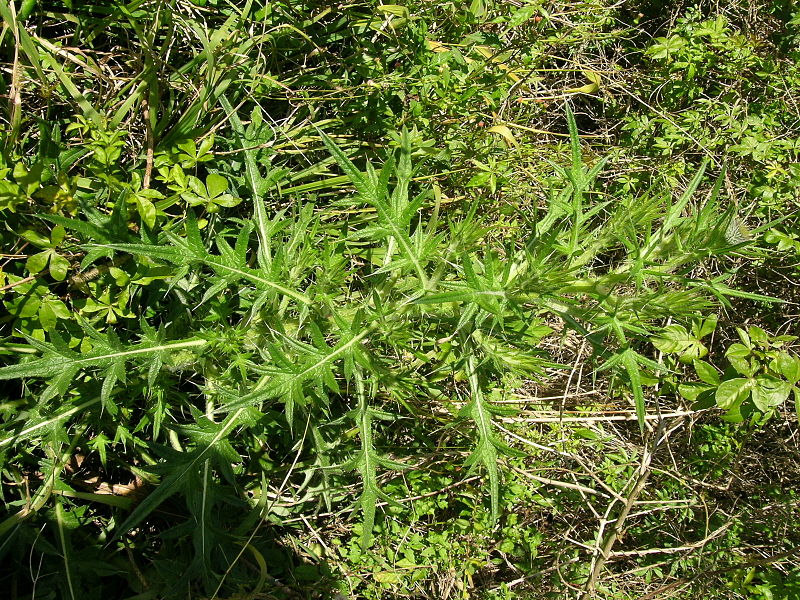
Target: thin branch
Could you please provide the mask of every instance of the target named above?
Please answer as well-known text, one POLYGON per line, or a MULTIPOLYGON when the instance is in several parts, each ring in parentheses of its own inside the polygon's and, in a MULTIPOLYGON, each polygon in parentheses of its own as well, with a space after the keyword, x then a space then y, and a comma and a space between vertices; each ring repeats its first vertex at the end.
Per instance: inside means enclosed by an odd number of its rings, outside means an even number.
POLYGON ((592 570, 580 600, 585 600, 594 596, 595 589, 605 564, 611 556, 612 549, 623 534, 625 523, 631 510, 646 484, 650 474, 650 465, 655 451, 662 438, 666 421, 659 421, 658 429, 653 437, 652 447, 645 449, 639 470, 639 475, 617 518, 602 544, 599 555, 595 556, 592 570))

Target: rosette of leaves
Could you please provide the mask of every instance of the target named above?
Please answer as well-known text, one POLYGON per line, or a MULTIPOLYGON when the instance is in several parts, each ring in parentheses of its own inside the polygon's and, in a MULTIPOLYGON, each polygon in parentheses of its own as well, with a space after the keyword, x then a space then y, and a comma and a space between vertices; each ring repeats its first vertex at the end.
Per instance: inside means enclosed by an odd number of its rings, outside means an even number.
POLYGON ((221 207, 234 207, 240 203, 241 199, 235 197, 227 192, 229 185, 228 180, 221 175, 214 173, 207 175, 205 183, 196 177, 192 176, 188 176, 188 183, 189 191, 184 192, 180 195, 190 206, 204 206, 207 212, 212 213, 218 212, 221 207))

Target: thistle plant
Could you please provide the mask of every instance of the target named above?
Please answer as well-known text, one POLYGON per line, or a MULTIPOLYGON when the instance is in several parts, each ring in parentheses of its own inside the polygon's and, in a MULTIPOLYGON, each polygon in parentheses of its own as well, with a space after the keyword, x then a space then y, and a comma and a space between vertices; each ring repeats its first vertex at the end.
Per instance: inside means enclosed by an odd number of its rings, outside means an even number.
MULTIPOLYGON (((0 380, 25 380, 16 416, 5 421, 0 445, 6 464, 43 473, 34 498, 0 525, 3 534, 17 537, 37 515, 74 493, 67 458, 78 448, 105 456, 112 446, 131 460, 127 470, 152 486, 141 501, 110 507, 115 515, 106 532, 114 541, 136 536, 172 497, 182 497, 195 523, 193 573, 202 573, 209 586, 219 585, 233 538, 220 535, 214 515, 224 502, 252 506, 261 517, 280 524, 282 516, 262 500, 275 476, 302 477, 303 503, 349 504, 343 486, 353 471, 360 477, 361 497, 349 505, 362 511, 361 549, 370 548, 378 501, 397 502, 381 490, 381 482, 415 465, 415 456, 401 449, 406 420, 434 427, 430 415, 463 438, 468 471, 486 474, 486 505, 495 519, 501 514, 500 491, 505 460, 521 453, 507 444, 494 421, 504 410, 490 399, 507 374, 536 379, 557 366, 543 348, 542 338, 570 330, 590 343, 599 369, 613 371, 628 387, 641 425, 649 408, 643 377, 661 368, 646 352, 645 340, 663 330, 665 319, 689 319, 733 292, 720 283, 697 281, 690 273, 700 261, 732 250, 726 238, 731 216, 718 202, 716 186, 704 201, 696 201, 702 170, 677 200, 653 191, 642 198, 596 200, 595 184, 605 162, 585 166, 573 117, 567 112, 573 161, 560 171, 563 187, 553 191, 525 236, 492 247, 476 206, 448 215, 431 190, 414 185, 410 135, 403 131, 399 146, 381 165, 357 164, 323 132, 321 139, 354 190, 328 208, 300 202, 270 215, 264 200, 255 193, 252 218, 200 222, 192 207, 160 231, 141 229, 138 241, 123 227, 100 228, 89 219, 47 217, 80 241, 85 264, 132 255, 131 272, 153 269, 168 273, 137 293, 130 307, 141 317, 139 338, 80 321, 80 331, 49 331, 46 341, 26 337, 29 351, 0 370, 0 380), (256 468, 261 449, 276 447, 297 456, 291 467, 256 468), (146 305, 158 296, 158 311, 146 305)), ((254 193, 264 180, 251 150, 244 149, 246 173, 254 193)), ((435 448, 437 435, 432 429, 421 446, 435 448)), ((226 104, 235 131, 243 130, 231 106, 226 104)), ((124 201, 109 219, 121 218, 124 201)))
POLYGON ((0 53, 6 102, 0 106, 0 588, 14 597, 95 598, 284 597, 305 578, 310 596, 445 596, 443 589, 507 597, 529 585, 535 594, 563 597, 559 584, 600 593, 604 571, 620 569, 627 589, 651 593, 658 581, 732 578, 737 589, 760 590, 769 573, 755 572, 742 549, 759 547, 754 565, 790 580, 793 531, 777 532, 777 521, 792 522, 791 472, 763 473, 702 517, 691 505, 738 464, 791 464, 765 435, 770 448, 754 462, 747 449, 759 440, 758 428, 783 427, 788 405, 797 404, 799 367, 789 314, 765 293, 793 300, 783 278, 797 270, 770 260, 799 244, 790 239, 797 212, 792 83, 799 80, 791 55, 797 12, 790 6, 726 6, 725 16, 688 8, 683 16, 652 3, 640 12, 606 1, 423 3, 158 0, 64 3, 0 0, 0 53), (787 519, 763 519, 783 497, 787 519), (667 575, 661 551, 682 553, 667 575), (669 441, 672 467, 652 455, 669 441), (764 563, 761 548, 773 545, 780 563, 764 563), (628 513, 641 493, 649 508, 628 513), (740 22, 767 38, 740 35, 740 22), (624 520, 626 548, 615 547, 624 520), (564 568, 548 583, 553 562, 564 568))

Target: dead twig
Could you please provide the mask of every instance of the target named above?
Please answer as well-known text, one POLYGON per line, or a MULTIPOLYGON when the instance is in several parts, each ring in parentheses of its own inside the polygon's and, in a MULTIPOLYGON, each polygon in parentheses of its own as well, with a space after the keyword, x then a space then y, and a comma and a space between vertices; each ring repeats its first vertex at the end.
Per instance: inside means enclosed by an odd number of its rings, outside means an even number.
POLYGON ((48 268, 34 275, 29 276, 12 283, 8 284, 4 286, 0 287, 0 293, 14 288, 18 286, 35 280, 35 279, 43 277, 50 273, 48 268))
POLYGON ((118 267, 122 265, 130 259, 130 255, 126 255, 115 258, 107 264, 95 266, 83 272, 77 273, 68 279, 68 284, 70 288, 79 288, 89 282, 97 278, 108 271, 111 267, 118 267))
POLYGON ((145 126, 146 138, 146 162, 144 175, 142 185, 142 189, 149 189, 154 161, 154 138, 150 112, 150 107, 147 93, 145 93, 142 100, 143 118, 145 126))
MULTIPOLYGON (((611 529, 606 536, 593 560, 593 567, 582 594, 579 600, 585 600, 594 596, 595 589, 603 568, 610 557, 613 547, 623 534, 625 523, 631 510, 646 484, 650 474, 650 466, 654 453, 662 438, 666 421, 661 420, 652 440, 651 448, 645 448, 639 470, 639 475, 634 484, 611 529)), ((616 501, 612 499, 612 505, 616 501)))

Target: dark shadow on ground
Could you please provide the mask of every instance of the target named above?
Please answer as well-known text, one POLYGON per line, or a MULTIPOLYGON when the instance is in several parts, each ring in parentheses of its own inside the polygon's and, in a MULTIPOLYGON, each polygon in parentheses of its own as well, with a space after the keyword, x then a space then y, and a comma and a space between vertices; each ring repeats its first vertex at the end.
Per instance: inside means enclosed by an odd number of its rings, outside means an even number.
MULTIPOLYGON (((77 477, 59 483, 44 507, 25 518, 21 518, 0 537, 0 598, 7 600, 124 600, 218 599, 287 600, 334 598, 339 587, 327 563, 311 560, 311 552, 301 554, 287 542, 286 532, 260 518, 260 512, 243 502, 234 504, 230 490, 207 492, 204 498, 186 494, 172 496, 121 540, 113 539, 113 525, 121 523, 133 507, 156 488, 131 489, 119 487, 115 496, 99 485, 93 492, 77 484, 77 477), (198 517, 202 514, 204 518, 203 528, 198 517)), ((0 524, 20 513, 0 513, 0 524)))

